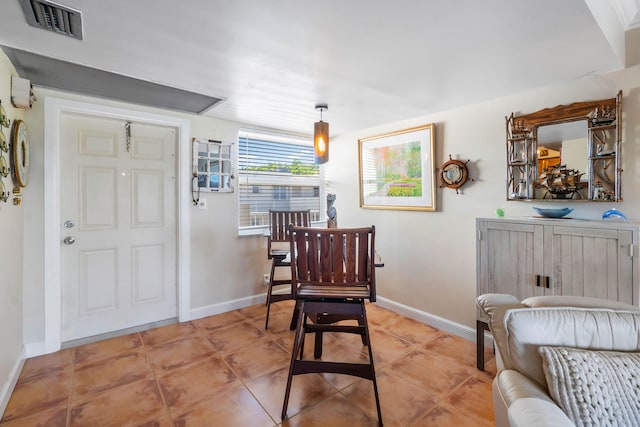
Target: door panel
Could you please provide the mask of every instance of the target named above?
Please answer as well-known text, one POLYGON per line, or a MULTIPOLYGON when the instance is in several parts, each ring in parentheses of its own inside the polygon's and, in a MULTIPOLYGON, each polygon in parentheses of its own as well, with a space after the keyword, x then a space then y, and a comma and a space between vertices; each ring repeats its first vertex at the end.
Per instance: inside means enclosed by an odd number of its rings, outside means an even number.
POLYGON ((478 294, 487 293, 503 293, 513 295, 520 299, 551 293, 541 286, 537 286, 537 277, 543 269, 543 231, 541 226, 530 224, 516 224, 504 222, 488 222, 480 223, 480 237, 478 250, 480 255, 478 262, 479 269, 478 294))
POLYGON ((116 181, 116 169, 79 167, 79 223, 80 229, 84 231, 99 230, 114 230, 116 226, 117 211, 119 207, 119 199, 116 181))
POLYGON ((63 238, 72 237, 76 242, 63 245, 61 253, 62 288, 62 341, 68 341, 177 317, 176 261, 176 204, 175 167, 176 133, 174 128, 131 123, 131 137, 126 140, 124 121, 67 113, 61 117, 61 196, 60 205, 62 222, 68 221, 77 222, 77 227, 67 228, 60 224, 63 238))
POLYGON ((80 258, 79 273, 80 279, 79 283, 80 297, 80 314, 85 316, 89 315, 93 312, 101 312, 118 309, 118 259, 116 247, 109 249, 80 251, 80 258), (100 286, 92 286, 96 283, 100 283, 100 286))
POLYGON ((628 248, 632 243, 632 233, 628 231, 611 229, 596 229, 561 227, 549 227, 549 233, 547 237, 553 244, 549 264, 553 269, 554 293, 558 295, 574 295, 601 298, 633 304, 632 258, 628 253, 628 248))
POLYGON ((131 205, 133 208, 131 228, 150 227, 162 227, 164 222, 163 217, 163 208, 164 203, 163 196, 163 188, 164 174, 160 171, 133 170, 131 174, 132 182, 131 205))

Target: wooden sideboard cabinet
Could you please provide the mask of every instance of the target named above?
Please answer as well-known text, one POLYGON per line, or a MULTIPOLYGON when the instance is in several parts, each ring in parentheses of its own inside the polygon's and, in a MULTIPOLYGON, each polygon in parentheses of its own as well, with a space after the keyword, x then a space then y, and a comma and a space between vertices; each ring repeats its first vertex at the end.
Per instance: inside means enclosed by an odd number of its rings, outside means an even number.
MULTIPOLYGON (((639 225, 629 223, 564 219, 510 218, 476 218, 477 246, 477 295, 488 293, 502 293, 514 295, 520 300, 533 296, 550 295, 567 295, 603 298, 640 306, 640 289, 638 253, 639 225)), ((481 354, 484 343, 484 331, 488 328, 479 311, 477 315, 478 339, 478 368, 484 365, 481 354)))

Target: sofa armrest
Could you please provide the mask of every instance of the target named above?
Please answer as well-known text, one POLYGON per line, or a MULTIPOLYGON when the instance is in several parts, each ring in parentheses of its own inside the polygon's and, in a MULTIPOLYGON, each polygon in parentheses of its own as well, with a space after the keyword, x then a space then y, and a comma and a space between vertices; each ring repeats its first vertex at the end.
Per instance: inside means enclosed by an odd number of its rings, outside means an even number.
POLYGON ((513 366, 507 352, 506 332, 503 319, 507 310, 517 308, 526 308, 518 300, 515 296, 504 294, 484 294, 477 297, 476 303, 479 309, 479 319, 487 322, 493 336, 494 342, 498 355, 497 360, 501 361, 500 369, 511 369, 513 366))
POLYGON ((508 410, 508 418, 511 427, 574 427, 575 425, 558 406, 551 402, 535 398, 524 398, 518 400, 511 405, 508 410))
POLYGON ((516 401, 527 398, 535 398, 541 400, 545 400, 553 404, 553 402, 546 389, 536 382, 516 370, 504 370, 499 372, 494 380, 497 386, 497 391, 500 395, 500 399, 506 407, 510 407, 516 401))

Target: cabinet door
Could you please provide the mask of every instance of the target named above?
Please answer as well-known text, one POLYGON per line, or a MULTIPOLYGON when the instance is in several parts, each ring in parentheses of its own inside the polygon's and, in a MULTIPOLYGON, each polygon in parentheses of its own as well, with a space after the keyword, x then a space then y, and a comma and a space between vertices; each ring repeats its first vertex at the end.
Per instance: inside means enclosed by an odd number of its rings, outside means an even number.
POLYGON ((547 226, 545 230, 545 253, 548 258, 545 263, 548 269, 546 273, 552 278, 552 287, 554 294, 594 297, 618 301, 630 304, 634 304, 633 269, 633 259, 630 247, 633 243, 633 232, 628 230, 603 229, 557 226, 547 226))
POLYGON ((541 225, 500 221, 482 221, 478 223, 477 264, 478 271, 477 286, 478 295, 485 293, 502 293, 514 295, 521 300, 531 296, 543 295, 552 291, 537 285, 537 276, 543 273, 543 229, 541 225))

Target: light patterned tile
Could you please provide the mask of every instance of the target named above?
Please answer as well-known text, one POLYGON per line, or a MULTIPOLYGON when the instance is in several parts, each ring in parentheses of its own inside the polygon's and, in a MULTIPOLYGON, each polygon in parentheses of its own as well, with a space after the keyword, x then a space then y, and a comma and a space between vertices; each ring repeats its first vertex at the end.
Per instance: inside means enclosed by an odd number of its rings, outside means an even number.
POLYGON ((85 365, 75 370, 73 374, 73 383, 72 402, 111 388, 138 381, 146 378, 153 379, 153 372, 145 354, 141 352, 134 352, 132 353, 119 354, 108 359, 85 365))
POLYGON ((208 336, 209 340, 216 350, 222 354, 229 354, 240 348, 244 347, 252 341, 265 336, 264 330, 252 325, 251 322, 245 321, 246 322, 237 323, 217 330, 208 336))
POLYGON ((242 380, 246 381, 274 371, 284 367, 288 367, 290 363, 290 353, 286 352, 277 344, 268 338, 261 338, 263 339, 254 340, 246 346, 237 350, 233 353, 224 356, 224 359, 231 368, 242 380))
POLYGON ((246 317, 242 316, 237 310, 195 320, 191 321, 197 328, 203 331, 208 334, 220 328, 228 326, 244 321, 246 317))
POLYGON ((319 427, 323 426, 340 427, 355 427, 378 426, 378 420, 367 416, 361 409, 354 405, 346 398, 339 393, 330 397, 319 404, 306 411, 288 418, 281 423, 282 427, 319 427))
MULTIPOLYGON (((237 310, 247 319, 264 318, 266 315, 266 304, 258 304, 254 305, 237 310)), ((274 305, 272 305, 272 310, 277 303, 274 305)))
POLYGON ((209 426, 215 425, 224 426, 246 426, 259 427, 276 426, 274 422, 246 388, 239 384, 238 386, 226 388, 212 397, 198 403, 192 407, 186 412, 174 417, 174 423, 175 427, 209 426))
POLYGON ((66 349, 57 352, 36 357, 27 359, 24 364, 20 377, 20 380, 28 380, 37 377, 54 375, 60 372, 72 368, 75 349, 66 349))
MULTIPOLYGON (((272 305, 272 309, 269 318, 268 333, 272 335, 286 335, 292 333, 290 330, 291 321, 293 308, 289 311, 285 310, 281 310, 277 311, 273 309, 274 305, 272 305)), ((253 325, 259 328, 264 329, 265 318, 256 318, 251 321, 253 325)))
MULTIPOLYGON (((288 414, 292 416, 307 408, 317 404, 326 398, 338 392, 331 386, 318 374, 305 374, 303 375, 297 375, 293 377, 288 408, 288 414)), ((289 368, 288 367, 266 374, 248 382, 247 386, 252 393, 271 416, 274 420, 279 420, 283 405, 289 368)))
POLYGON ((206 338, 198 336, 192 336, 163 344, 147 351, 157 375, 178 367, 203 360, 215 353, 213 346, 206 338))
POLYGON ((150 330, 144 331, 140 333, 140 334, 146 347, 154 347, 174 341, 190 337, 197 333, 198 329, 190 322, 183 322, 169 325, 150 330))
POLYGON ((146 380, 110 389, 85 401, 80 401, 72 404, 69 427, 108 425, 113 426, 138 425, 157 420, 168 413, 164 405, 156 382, 152 380, 146 380))
POLYGON ((392 325, 388 327, 385 327, 385 330, 407 341, 417 344, 426 344, 438 337, 442 333, 439 330, 430 326, 412 319, 403 317, 392 325))
MULTIPOLYGON (((433 408, 436 403, 437 399, 429 394, 424 387, 419 387, 405 381, 386 369, 377 372, 377 378, 379 397, 384 424, 390 426, 404 426, 417 419, 433 408)), ((372 380, 358 379, 352 384, 339 392, 373 418, 377 420, 377 411, 375 403, 375 397, 372 380)))
POLYGON ((76 348, 75 359, 76 368, 83 365, 90 364, 113 357, 115 355, 141 350, 143 345, 140 335, 138 333, 109 339, 81 346, 76 348))
POLYGON ((24 417, 13 420, 15 421, 4 422, 0 422, 0 426, 5 427, 65 427, 67 422, 67 405, 56 407, 40 412, 33 414, 29 414, 24 417))
POLYGON ((381 367, 386 364, 394 361, 407 354, 417 346, 405 340, 382 329, 375 329, 370 331, 375 367, 381 367))
POLYGON ((474 373, 474 369, 465 367, 446 358, 435 355, 427 351, 416 350, 390 364, 386 365, 385 370, 393 372, 404 380, 417 386, 425 388, 434 397, 441 398, 458 386, 474 373))
POLYGON ((5 411, 2 420, 7 421, 12 420, 56 407, 68 401, 71 382, 71 370, 65 370, 55 374, 43 377, 38 377, 28 380, 18 382, 12 394, 5 411))
POLYGON ((461 408, 452 409, 442 406, 437 406, 424 416, 409 425, 412 427, 424 427, 422 426, 437 427, 466 426, 481 427, 494 427, 496 423, 487 423, 482 420, 471 418, 459 410, 461 408))
POLYGON ((238 380, 226 363, 217 355, 213 355, 205 360, 172 370, 157 379, 167 404, 172 412, 183 412, 190 406, 215 394, 223 387, 238 383, 238 380))
POLYGON ((472 368, 476 368, 476 343, 448 333, 441 333, 433 340, 424 345, 423 348, 436 354, 443 357, 447 357, 457 362, 472 368))
POLYGON ((481 378, 471 377, 444 399, 440 404, 452 411, 459 411, 471 418, 477 420, 482 420, 483 424, 490 425, 495 423, 492 400, 478 399, 477 396, 491 396, 492 390, 492 383, 489 379, 481 378))

